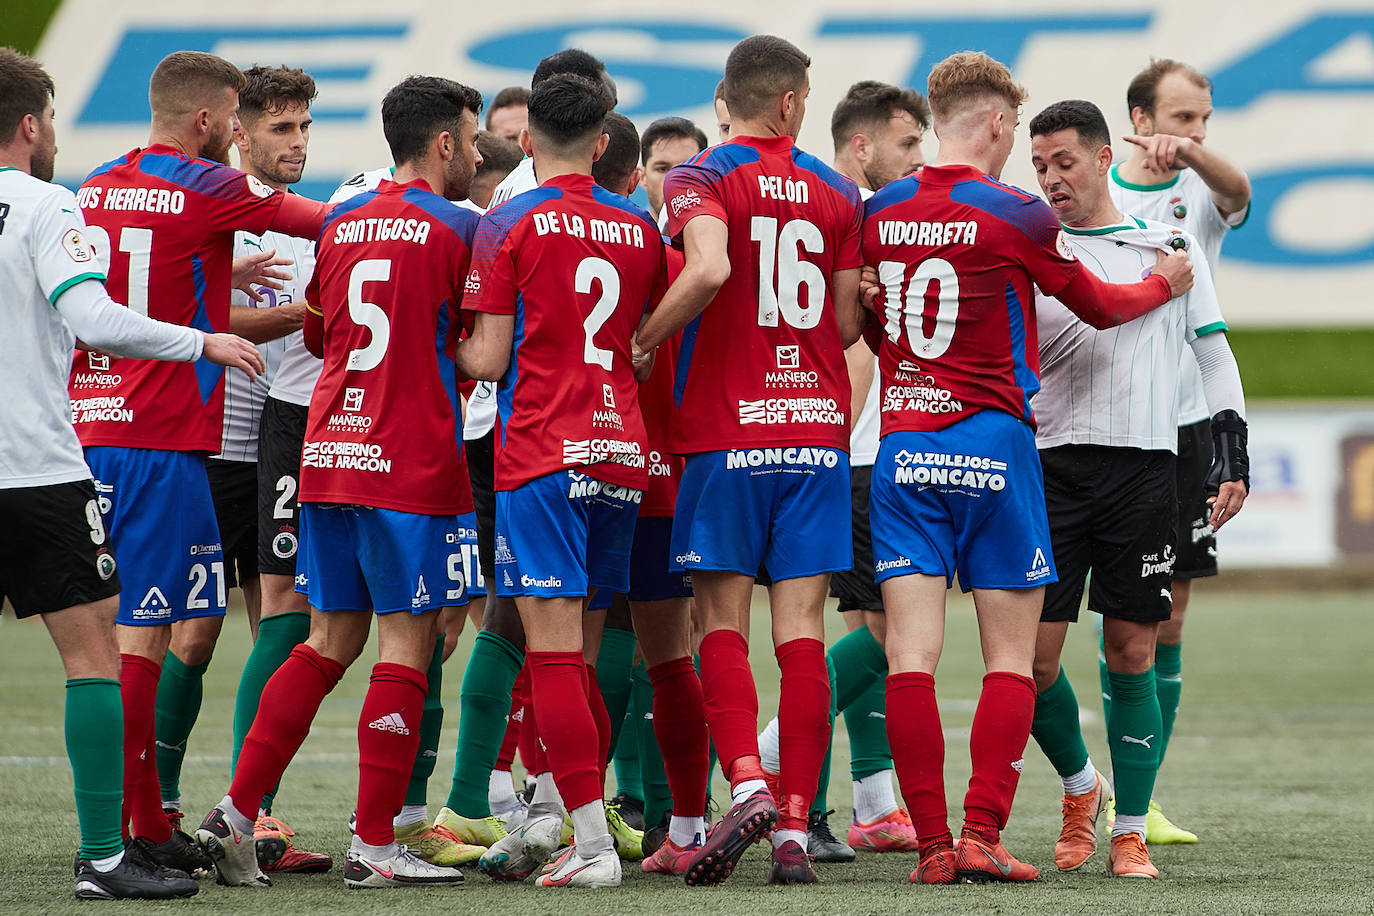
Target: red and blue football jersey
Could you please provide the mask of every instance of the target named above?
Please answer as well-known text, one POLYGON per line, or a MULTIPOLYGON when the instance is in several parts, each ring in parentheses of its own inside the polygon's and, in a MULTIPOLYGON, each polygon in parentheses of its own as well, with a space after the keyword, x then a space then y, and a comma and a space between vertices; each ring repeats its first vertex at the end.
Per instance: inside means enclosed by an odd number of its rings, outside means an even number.
POLYGON ((698 216, 712 216, 726 223, 731 273, 706 309, 684 329, 675 385, 679 410, 672 429, 671 447, 681 454, 784 444, 828 446, 848 451, 850 388, 830 283, 833 272, 861 267, 860 232, 862 209, 856 184, 782 137, 742 137, 708 149, 670 171, 663 194, 669 215, 667 234, 679 244, 686 224, 698 216))
MULTIPOLYGON (((673 393, 676 366, 683 333, 679 332, 657 347, 652 374, 640 385, 639 398, 647 436, 649 481, 639 508, 639 516, 667 518, 674 516, 680 479, 685 460, 668 449, 672 420, 677 408, 673 393)), ((681 271, 684 261, 683 254, 665 245, 668 284, 672 283, 681 271)))
POLYGON ((450 356, 478 216, 434 194, 422 179, 405 184, 387 181, 334 207, 317 245, 316 267, 306 297, 323 315, 323 367, 312 397, 302 455, 300 501, 351 504, 429 515, 448 515, 471 511, 470 486, 461 451, 461 415, 455 366, 450 356))
MULTIPOLYGON (((89 229, 87 236, 102 260, 108 260, 106 285, 113 299, 152 318, 209 332, 228 331, 234 230, 262 234, 272 226, 286 196, 233 168, 201 159, 192 159, 172 147, 159 145, 135 150, 94 170, 76 195, 89 229)), ((223 418, 223 368, 204 360, 188 363, 124 358, 77 350, 69 382, 74 425, 84 447, 107 446, 215 453, 220 449, 223 418)))
POLYGON ((1082 269, 1061 237, 1061 226, 1042 199, 995 180, 970 166, 927 166, 915 174, 888 184, 867 201, 863 229, 864 258, 878 273, 882 289, 875 306, 884 325, 880 352, 882 432, 941 430, 982 409, 1000 409, 1033 425, 1030 397, 1039 389, 1039 362, 1032 283, 1051 296, 1064 288, 1082 269))
POLYGON ((630 340, 646 309, 656 304, 666 288, 663 243, 652 217, 630 202, 595 185, 589 175, 563 175, 515 197, 484 215, 479 225, 464 309, 515 317, 511 362, 499 385, 495 491, 506 491, 563 469, 576 469, 604 482, 643 490, 647 484, 648 446, 630 354, 630 340))

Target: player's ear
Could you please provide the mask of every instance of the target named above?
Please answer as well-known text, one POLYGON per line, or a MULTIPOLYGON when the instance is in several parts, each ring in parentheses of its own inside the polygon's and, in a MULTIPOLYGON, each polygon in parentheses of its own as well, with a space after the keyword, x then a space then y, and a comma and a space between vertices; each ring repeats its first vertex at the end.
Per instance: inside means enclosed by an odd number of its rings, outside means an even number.
POLYGON ((867 162, 869 155, 869 139, 865 134, 859 133, 855 133, 849 140, 851 152, 857 161, 862 163, 867 162))
POLYGON ((1141 106, 1136 106, 1131 109, 1130 116, 1133 128, 1138 135, 1147 136, 1153 133, 1152 117, 1141 106))
POLYGON ((441 161, 447 163, 453 159, 456 151, 456 140, 449 131, 445 130, 439 132, 436 137, 434 150, 438 153, 441 161))
POLYGON ((598 138, 595 145, 592 158, 594 162, 600 159, 604 154, 608 146, 610 138, 608 134, 602 132, 598 138))
POLYGON ((1110 144, 1105 144, 1098 151, 1096 157, 1097 168, 1100 175, 1104 175, 1109 171, 1113 158, 1113 151, 1110 144))
POLYGON ((533 150, 531 136, 528 128, 521 127, 517 142, 526 157, 533 157, 533 150))
POLYGON ((631 173, 629 178, 624 196, 629 197, 634 193, 641 183, 644 173, 643 167, 636 167, 631 173))

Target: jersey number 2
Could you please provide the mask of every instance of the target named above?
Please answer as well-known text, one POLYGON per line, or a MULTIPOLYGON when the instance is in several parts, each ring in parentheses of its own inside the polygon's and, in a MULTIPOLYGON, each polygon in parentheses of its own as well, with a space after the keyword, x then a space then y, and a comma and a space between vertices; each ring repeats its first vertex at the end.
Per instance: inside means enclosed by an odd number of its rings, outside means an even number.
POLYGON ((596 347, 593 338, 614 312, 620 297, 620 277, 615 267, 607 260, 597 257, 586 257, 578 265, 574 280, 575 291, 580 294, 591 293, 593 279, 600 282, 601 294, 592 310, 583 323, 584 335, 584 362, 590 365, 597 365, 608 371, 612 369, 613 353, 610 349, 596 347))

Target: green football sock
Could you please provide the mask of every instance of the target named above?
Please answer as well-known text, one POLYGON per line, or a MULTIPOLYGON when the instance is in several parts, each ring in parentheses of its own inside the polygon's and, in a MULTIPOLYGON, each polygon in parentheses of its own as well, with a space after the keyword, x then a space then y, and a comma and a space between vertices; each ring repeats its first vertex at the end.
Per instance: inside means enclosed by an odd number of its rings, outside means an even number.
POLYGON ((200 712, 202 700, 202 678, 209 665, 208 661, 199 665, 187 666, 170 649, 166 656, 158 686, 155 709, 156 762, 162 799, 167 802, 180 798, 179 778, 186 750, 186 743, 200 712))
MULTIPOLYGON (((235 697, 231 759, 231 777, 244 740, 256 716, 262 692, 267 682, 298 644, 304 641, 309 635, 310 618, 307 612, 290 612, 261 618, 257 638, 244 665, 235 697)), ((279 787, 275 786, 264 795, 263 808, 268 811, 279 787)))
POLYGON ((491 814, 488 799, 490 775, 504 737, 514 684, 524 659, 523 649, 489 630, 477 634, 463 678, 460 694, 460 713, 453 778, 446 806, 464 817, 485 817, 491 814))
POLYGON ((1162 719, 1162 729, 1159 749, 1160 767, 1163 764, 1180 704, 1182 687, 1181 666, 1181 644, 1156 644, 1155 673, 1156 686, 1162 719))
MULTIPOLYGON (((611 724, 610 747, 614 756, 618 759, 623 752, 622 744, 633 745, 634 740, 622 743, 620 737, 625 722, 631 694, 631 675, 637 643, 634 632, 608 627, 603 630, 602 640, 596 661, 596 675, 611 724)), ((621 763, 617 759, 616 768, 618 785, 620 780, 621 763)), ((634 765, 637 771, 638 763, 636 759, 634 765)), ((632 756, 635 752, 626 748, 632 756)))
POLYGON ((1068 777, 1082 771, 1089 760, 1079 721, 1079 705, 1071 684, 1061 667, 1057 678, 1053 685, 1036 696, 1031 733, 1060 777, 1068 777))
POLYGON ((865 625, 849 632, 832 646, 827 654, 835 669, 835 703, 844 714, 851 751, 851 776, 856 780, 892 768, 891 754, 887 736, 885 718, 885 680, 888 670, 885 650, 865 625))
POLYGON ((1101 698, 1103 706, 1104 722, 1109 721, 1111 716, 1112 692, 1111 684, 1105 656, 1104 638, 1101 629, 1101 622, 1100 617, 1098 621, 1099 626, 1098 633, 1099 642, 1098 653, 1098 668, 1101 698))
POLYGON ((67 753, 72 770, 75 802, 81 837, 79 856, 84 859, 101 859, 113 856, 122 851, 121 814, 123 770, 123 715, 119 681, 109 679, 83 678, 66 681, 65 732, 67 753))
MULTIPOLYGON (((618 794, 623 794, 641 802, 645 800, 642 776, 638 729, 635 723, 643 718, 644 712, 639 705, 639 697, 631 688, 619 730, 613 728, 614 751, 612 758, 618 794)), ((647 711, 652 713, 652 704, 647 711)))
POLYGON ((885 684, 880 678, 844 709, 843 714, 851 748, 851 778, 856 781, 893 768, 891 753, 887 735, 885 715, 885 684))
POLYGON ((1139 674, 1109 673, 1112 699, 1111 716, 1107 723, 1107 732, 1112 761, 1117 815, 1142 816, 1146 814, 1158 767, 1162 724, 1155 684, 1156 676, 1153 669, 1139 674))
POLYGON ((442 679, 445 634, 441 633, 436 637, 434 651, 426 672, 427 688, 423 705, 420 727, 420 739, 404 801, 405 805, 427 805, 427 783, 435 768, 443 720, 442 679))
POLYGON ((626 731, 633 731, 637 741, 645 815, 645 824, 650 826, 662 823, 672 811, 672 797, 668 784, 661 752, 653 726, 653 688, 645 665, 641 662, 633 668, 632 703, 638 714, 626 731))

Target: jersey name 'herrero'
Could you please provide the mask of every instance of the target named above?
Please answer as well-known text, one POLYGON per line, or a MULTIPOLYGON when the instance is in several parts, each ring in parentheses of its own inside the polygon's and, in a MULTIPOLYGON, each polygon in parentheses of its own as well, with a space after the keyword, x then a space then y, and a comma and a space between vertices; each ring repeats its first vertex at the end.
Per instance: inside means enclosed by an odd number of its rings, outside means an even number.
POLYGON ((667 286, 663 242, 651 217, 637 206, 593 184, 590 176, 564 174, 489 211, 480 221, 464 309, 515 317, 511 362, 496 391, 499 419, 494 485, 501 492, 563 469, 577 469, 602 482, 643 490, 647 486, 649 450, 630 353, 630 340, 647 307, 657 304, 667 286))
POLYGON ((1136 319, 1116 327, 1098 330, 1083 322, 1055 299, 1041 295, 1035 300, 1040 344, 1042 388, 1034 399, 1037 447, 1080 444, 1176 451, 1181 357, 1195 338, 1226 330, 1204 253, 1194 238, 1165 224, 1128 217, 1125 224, 1089 230, 1065 229, 1067 239, 1082 264, 1108 283, 1134 283, 1154 265, 1157 252, 1170 250, 1170 239, 1183 234, 1194 262, 1194 284, 1189 292, 1136 319))
POLYGON ((726 223, 731 273, 706 309, 685 328, 673 389, 679 408, 672 427, 670 447, 679 454, 789 444, 826 446, 848 451, 850 386, 831 289, 832 273, 861 266, 859 243, 861 204, 856 184, 800 149, 786 136, 769 138, 741 137, 702 152, 670 172, 663 188, 668 218, 667 235, 680 245, 683 230, 692 219, 706 215, 726 223))
POLYGON ((457 430, 460 424, 454 364, 446 351, 454 333, 477 217, 433 193, 422 180, 406 184, 383 181, 376 190, 359 194, 334 207, 322 231, 307 300, 324 315, 324 364, 311 401, 302 456, 300 501, 353 504, 430 515, 446 515, 469 510, 470 498, 457 430))
POLYGON ((1053 213, 1041 199, 997 181, 969 166, 926 166, 920 173, 889 183, 866 202, 862 247, 866 263, 876 268, 882 288, 876 307, 884 325, 880 354, 882 432, 940 430, 984 409, 999 409, 1034 425, 1029 399, 1038 388, 1038 359, 1032 283, 1058 293, 1082 268, 1072 258, 1053 213))
MULTIPOLYGON (((190 159, 172 147, 156 146, 135 150, 94 170, 76 194, 89 226, 87 237, 107 268, 110 297, 150 317, 208 332, 228 330, 233 234, 237 228, 260 235, 269 228, 282 205, 284 195, 237 170, 201 159, 190 159)), ((113 358, 101 353, 77 350, 69 381, 73 420, 83 446, 109 446, 217 453, 221 446, 224 369, 205 360, 189 363, 113 358)))

